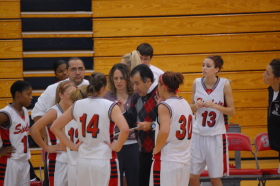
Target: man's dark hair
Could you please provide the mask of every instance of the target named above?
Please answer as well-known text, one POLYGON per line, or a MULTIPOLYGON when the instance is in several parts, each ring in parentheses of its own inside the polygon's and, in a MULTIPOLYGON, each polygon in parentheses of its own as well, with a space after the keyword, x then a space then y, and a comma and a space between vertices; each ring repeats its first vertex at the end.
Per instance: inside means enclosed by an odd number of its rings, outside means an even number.
POLYGON ((69 67, 69 65, 70 61, 77 60, 78 60, 82 61, 84 68, 85 66, 85 65, 82 59, 78 57, 72 57, 67 61, 66 66, 67 70, 69 67))
POLYGON ((141 55, 144 56, 150 56, 151 60, 153 56, 153 49, 151 45, 147 43, 143 43, 139 45, 136 50, 138 50, 141 55))
POLYGON ((153 73, 150 68, 147 65, 143 64, 139 64, 141 65, 136 65, 138 66, 134 67, 130 74, 130 77, 132 77, 138 72, 139 72, 141 79, 145 84, 147 80, 149 78, 150 78, 152 83, 153 81, 154 83, 154 77, 153 73))

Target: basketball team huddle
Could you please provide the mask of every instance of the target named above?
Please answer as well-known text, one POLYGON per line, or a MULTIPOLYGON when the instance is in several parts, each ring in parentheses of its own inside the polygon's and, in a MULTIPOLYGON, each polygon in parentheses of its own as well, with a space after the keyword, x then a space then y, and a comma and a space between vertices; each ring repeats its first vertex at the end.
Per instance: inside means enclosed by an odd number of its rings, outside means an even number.
POLYGON ((200 185, 200 174, 207 168, 212 185, 222 185, 221 176, 228 174, 228 157, 226 141, 226 135, 228 123, 228 116, 233 116, 235 112, 233 97, 229 80, 217 76, 224 63, 221 56, 210 56, 205 58, 202 63, 202 69, 203 77, 195 79, 192 86, 192 96, 190 102, 179 96, 179 86, 184 84, 184 77, 181 72, 164 71, 150 64, 153 54, 153 49, 150 44, 142 43, 131 53, 124 56, 120 63, 114 65, 111 69, 107 78, 103 73, 95 72, 89 76, 88 80, 84 79, 85 67, 81 58, 70 58, 66 64, 68 79, 58 82, 47 87, 39 98, 32 111, 32 118, 35 122, 30 129, 28 112, 26 108, 31 104, 32 96, 32 87, 27 81, 16 81, 10 88, 13 99, 12 103, 0 110, 1 162, 0 186, 23 185, 30 185, 29 172, 29 163, 30 155, 27 138, 29 132, 33 139, 47 154, 47 161, 45 165, 45 185, 56 186, 118 186, 122 185, 135 186, 146 186, 150 185, 173 186, 200 185))

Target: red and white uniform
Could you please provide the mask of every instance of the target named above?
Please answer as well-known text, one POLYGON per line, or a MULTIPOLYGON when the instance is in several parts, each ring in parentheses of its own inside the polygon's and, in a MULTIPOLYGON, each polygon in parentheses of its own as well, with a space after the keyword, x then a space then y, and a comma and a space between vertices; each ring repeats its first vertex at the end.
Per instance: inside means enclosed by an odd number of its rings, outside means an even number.
MULTIPOLYGON (((49 182, 50 186, 68 186, 67 170, 68 160, 67 153, 63 151, 59 154, 55 153, 49 153, 48 156, 48 164, 49 178, 49 182)), ((47 127, 48 139, 49 146, 50 145, 55 145, 60 143, 59 139, 50 131, 49 127, 47 127)), ((52 106, 49 110, 53 109, 56 110, 57 114, 57 118, 58 117, 63 114, 63 111, 59 104, 55 104, 57 105, 52 106)))
MULTIPOLYGON (((222 113, 216 109, 203 107, 204 108, 198 108, 196 112, 196 119, 194 123, 193 130, 192 158, 191 171, 192 174, 199 175, 204 169, 206 165, 209 173, 210 178, 215 178, 222 177, 222 175, 228 171, 228 160, 226 140, 226 135, 227 116, 222 113)), ((195 80, 196 86, 196 91, 194 97, 194 102, 200 100, 204 102, 211 101, 221 106, 226 106, 224 94, 224 87, 227 79, 217 77, 217 81, 212 89, 207 89, 203 81, 205 78, 198 78, 195 80)))
POLYGON ((88 98, 76 101, 73 106, 72 114, 74 118, 78 123, 79 140, 83 142, 80 146, 78 151, 77 174, 78 176, 77 181, 77 185, 81 186, 86 185, 91 185, 95 186, 104 185, 119 185, 119 176, 116 155, 105 142, 109 143, 113 142, 114 138, 114 127, 115 125, 110 119, 111 112, 116 103, 100 97, 88 97, 88 98))
MULTIPOLYGON (((164 105, 169 109, 171 118, 170 119, 170 131, 165 145, 158 154, 153 157, 154 161, 151 170, 150 182, 150 186, 156 185, 167 186, 174 185, 181 186, 188 185, 189 181, 190 169, 191 147, 192 127, 193 118, 193 114, 189 104, 185 99, 176 97, 170 97, 170 98, 160 103, 164 105)), ((157 124, 155 138, 157 138, 160 126, 160 120, 158 126, 157 124)))
POLYGON ((16 185, 14 186, 20 185, 25 186, 30 185, 30 179, 29 170, 30 166, 28 160, 30 158, 30 154, 28 140, 28 133, 30 126, 29 118, 27 109, 24 107, 22 107, 24 114, 22 117, 10 104, 4 108, 0 110, 1 113, 5 113, 9 117, 10 123, 3 124, 0 129, 1 141, 2 139, 1 147, 5 147, 12 146, 16 149, 14 153, 11 154, 11 157, 0 157, 0 186, 7 186, 16 185))
MULTIPOLYGON (((78 155, 78 153, 77 151, 73 151, 67 147, 68 163, 68 170, 67 174, 68 178, 68 186, 77 186, 77 174, 76 167, 78 155)), ((78 125, 76 121, 75 120, 71 120, 65 127, 65 129, 67 137, 74 143, 76 144, 79 142, 78 137, 78 125)))

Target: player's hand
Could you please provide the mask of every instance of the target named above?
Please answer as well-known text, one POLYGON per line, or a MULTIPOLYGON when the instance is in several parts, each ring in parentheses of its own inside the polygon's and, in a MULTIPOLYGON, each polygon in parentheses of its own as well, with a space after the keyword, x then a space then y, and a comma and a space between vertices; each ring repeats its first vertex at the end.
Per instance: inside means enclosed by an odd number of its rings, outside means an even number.
POLYGON ((122 113, 126 110, 124 104, 124 102, 120 100, 119 100, 114 101, 118 103, 117 104, 120 108, 122 113))
POLYGON ((78 151, 78 150, 80 146, 83 142, 81 141, 76 144, 75 145, 73 149, 70 149, 74 151, 78 151))
POLYGON ((1 147, 0 150, 0 157, 5 156, 6 156, 10 157, 12 152, 13 154, 16 150, 13 146, 9 146, 7 147, 1 147))
POLYGON ((151 128, 152 122, 149 122, 145 121, 143 122, 139 122, 138 121, 137 126, 140 127, 134 130, 140 130, 147 131, 151 130, 151 128))
POLYGON ((55 144, 57 145, 51 145, 46 148, 48 149, 45 149, 46 152, 51 153, 56 153, 61 154, 62 150, 63 149, 61 149, 59 144, 55 144))
POLYGON ((164 99, 160 97, 159 93, 158 92, 157 90, 156 92, 156 96, 155 94, 154 98, 157 103, 158 104, 162 102, 163 100, 164 102, 164 99))
POLYGON ((205 106, 205 103, 200 99, 196 101, 194 105, 197 107, 195 108, 201 108, 205 106))
POLYGON ((118 146, 117 142, 114 141, 113 143, 109 143, 105 141, 103 142, 105 143, 110 147, 112 151, 119 152, 121 149, 122 148, 118 146))
POLYGON ((212 101, 208 101, 205 103, 205 107, 208 108, 216 108, 217 104, 216 104, 212 101))

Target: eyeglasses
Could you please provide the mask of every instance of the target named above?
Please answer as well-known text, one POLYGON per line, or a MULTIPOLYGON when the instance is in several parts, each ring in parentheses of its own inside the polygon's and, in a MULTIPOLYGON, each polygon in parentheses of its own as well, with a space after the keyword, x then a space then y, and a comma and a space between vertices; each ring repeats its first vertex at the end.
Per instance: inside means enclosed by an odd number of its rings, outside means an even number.
POLYGON ((78 72, 76 71, 81 72, 85 70, 84 67, 81 67, 77 68, 71 68, 70 71, 73 72, 78 72))

